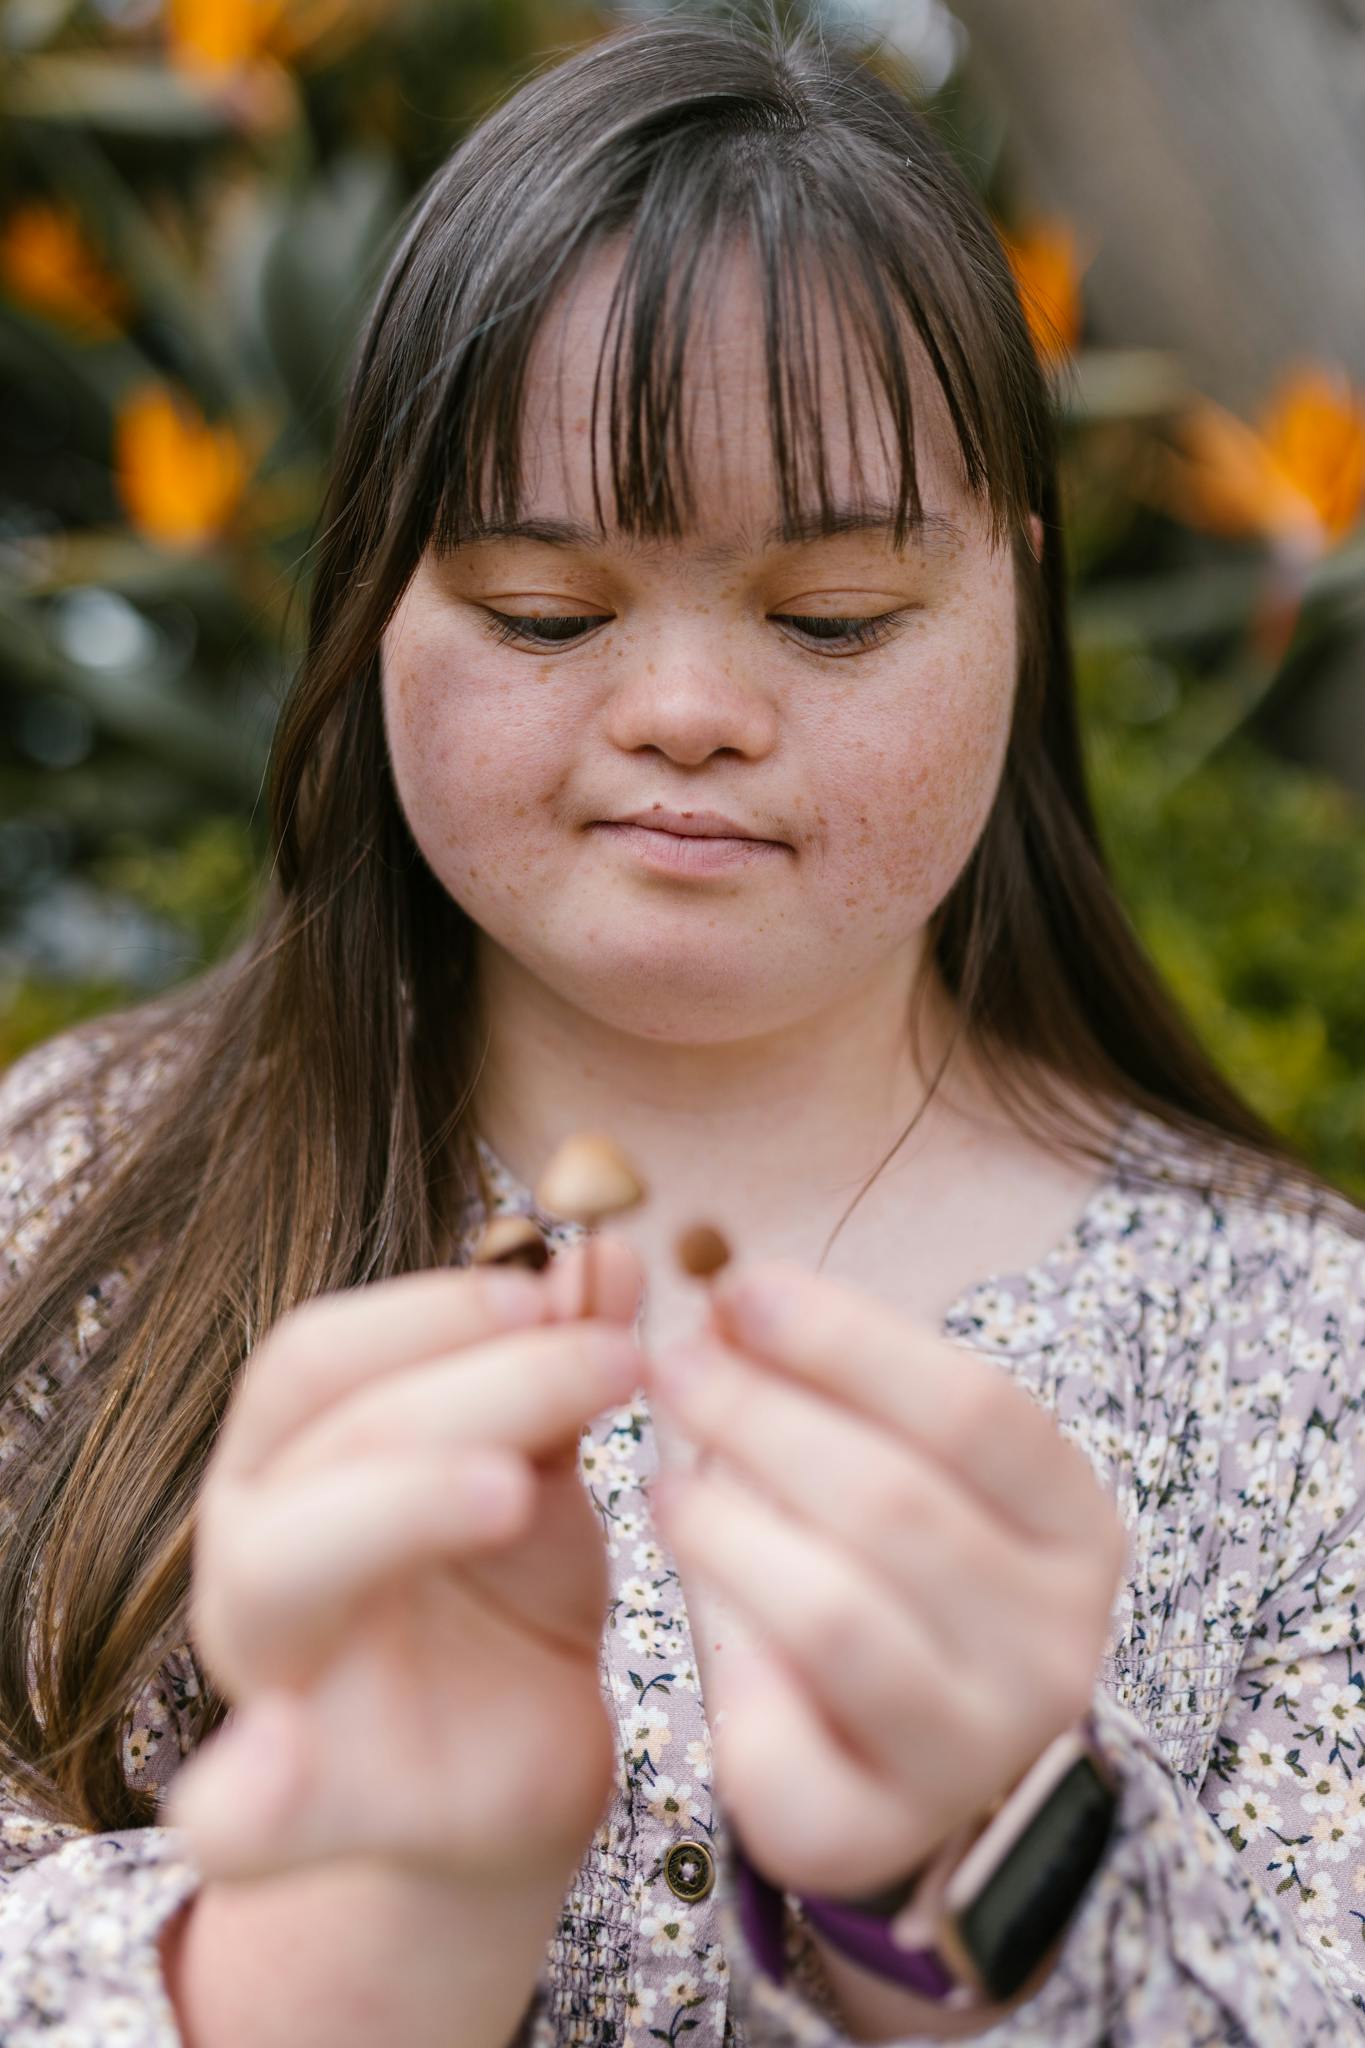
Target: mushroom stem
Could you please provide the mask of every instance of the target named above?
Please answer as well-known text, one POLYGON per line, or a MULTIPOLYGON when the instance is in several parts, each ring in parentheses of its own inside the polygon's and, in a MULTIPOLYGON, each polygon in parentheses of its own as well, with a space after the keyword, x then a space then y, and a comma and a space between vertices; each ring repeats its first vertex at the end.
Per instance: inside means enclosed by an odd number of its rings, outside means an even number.
POLYGON ((597 1260, 591 1233, 603 1218, 632 1209, 645 1199, 648 1190, 617 1145, 602 1133, 582 1133, 563 1142, 535 1184, 534 1196, 538 1209, 582 1223, 586 1232, 579 1317, 587 1318, 596 1312, 594 1277, 597 1260))

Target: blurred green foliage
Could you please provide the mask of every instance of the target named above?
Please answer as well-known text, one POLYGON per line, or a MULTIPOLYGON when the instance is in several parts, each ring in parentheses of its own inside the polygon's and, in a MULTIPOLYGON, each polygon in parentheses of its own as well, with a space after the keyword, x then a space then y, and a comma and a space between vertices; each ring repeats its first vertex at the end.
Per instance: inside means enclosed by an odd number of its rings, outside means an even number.
MULTIPOLYGON (((530 67, 648 6, 571 6, 557 0, 278 0, 12 0, 0 23, 0 1066, 64 1024, 137 999, 213 959, 248 926, 263 862, 258 797, 274 714, 297 650, 310 537, 351 334, 400 209, 457 137, 530 67)), ((1258 736, 1261 712, 1309 675, 1341 609, 1365 591, 1365 542, 1339 533, 1312 563, 1287 562, 1273 544, 1196 534, 1151 486, 1163 433, 1187 396, 1180 364, 1084 342, 1057 374, 1066 424, 1065 479, 1085 730, 1105 838, 1131 915, 1205 1044, 1259 1109, 1365 1201, 1365 838, 1358 803, 1337 786, 1284 764, 1258 736)), ((939 5, 906 10, 938 43, 909 49, 951 143, 1001 221, 1014 223, 996 135, 951 66, 951 17, 939 5)))
MULTIPOLYGON (((131 901, 174 930, 179 943, 177 965, 168 982, 210 964, 246 932, 259 899, 262 867, 252 831, 241 818, 221 813, 196 822, 183 836, 164 845, 130 831, 114 835, 90 865, 92 883, 108 898, 131 901)), ((25 1049, 66 1026, 135 1000, 146 991, 143 977, 100 976, 80 979, 29 971, 14 977, 0 1011, 0 1069, 25 1049)))
POLYGON ((1172 669, 1141 651, 1090 648, 1080 664, 1090 771, 1106 847, 1133 921, 1201 1040, 1262 1115, 1297 1143, 1321 1170, 1365 1203, 1365 835, 1358 801, 1332 782, 1282 763, 1253 740, 1238 736, 1188 776, 1170 772, 1179 687, 1172 669), (1146 724, 1154 700, 1167 706, 1163 715, 1146 724))

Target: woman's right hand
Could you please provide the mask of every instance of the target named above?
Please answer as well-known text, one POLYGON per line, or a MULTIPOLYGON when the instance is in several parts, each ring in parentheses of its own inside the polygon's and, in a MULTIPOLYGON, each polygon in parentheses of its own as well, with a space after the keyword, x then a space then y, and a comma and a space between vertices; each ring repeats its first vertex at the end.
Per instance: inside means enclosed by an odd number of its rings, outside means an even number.
POLYGON ((617 1763, 598 1668, 607 1591, 603 1531, 577 1469, 577 1442, 588 1419, 627 1400, 643 1379, 632 1328, 643 1275, 636 1253, 620 1239, 593 1239, 594 1318, 579 1320, 584 1246, 559 1254, 542 1274, 432 1270, 322 1297, 283 1317, 250 1360, 207 1469, 197 1512, 191 1609, 193 1647, 234 1713, 177 1775, 167 1810, 205 1876, 258 1876, 338 1858, 362 1857, 460 1885, 502 1885, 556 1866, 568 1879, 602 1815, 617 1763), (497 1300, 500 1279, 512 1279, 520 1301, 497 1300))

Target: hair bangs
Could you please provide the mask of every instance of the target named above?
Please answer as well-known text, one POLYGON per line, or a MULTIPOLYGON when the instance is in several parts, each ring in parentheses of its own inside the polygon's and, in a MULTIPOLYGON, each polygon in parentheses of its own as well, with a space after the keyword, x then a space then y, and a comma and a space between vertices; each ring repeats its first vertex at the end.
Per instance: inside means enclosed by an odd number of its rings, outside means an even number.
POLYGON ((859 508, 832 488, 825 430, 838 378, 855 474, 863 477, 855 395, 861 382, 870 395, 881 454, 894 479, 894 544, 900 547, 923 517, 911 370, 917 352, 941 390, 958 450, 964 489, 986 503, 993 540, 1024 522, 1030 494, 1018 460, 1018 422, 990 414, 1005 397, 973 372, 983 337, 956 331, 953 315, 970 326, 973 294, 953 273, 960 256, 916 221, 908 204, 890 214, 863 194, 858 165, 809 129, 798 136, 738 118, 733 108, 653 142, 636 190, 618 190, 566 249, 561 222, 553 249, 521 236, 487 289, 506 315, 484 319, 449 404, 441 405, 422 440, 431 545, 444 554, 485 531, 526 518, 524 403, 530 359, 540 335, 565 307, 589 258, 615 243, 622 254, 595 370, 589 435, 594 519, 604 538, 613 531, 637 541, 677 540, 694 525, 697 508, 690 456, 690 368, 698 333, 716 304, 709 289, 724 258, 746 253, 755 266, 762 305, 770 437, 780 525, 793 534, 835 529, 841 513, 859 508), (598 469, 598 425, 606 407, 610 507, 598 469), (821 313, 832 320, 837 345, 832 365, 817 333, 821 313))

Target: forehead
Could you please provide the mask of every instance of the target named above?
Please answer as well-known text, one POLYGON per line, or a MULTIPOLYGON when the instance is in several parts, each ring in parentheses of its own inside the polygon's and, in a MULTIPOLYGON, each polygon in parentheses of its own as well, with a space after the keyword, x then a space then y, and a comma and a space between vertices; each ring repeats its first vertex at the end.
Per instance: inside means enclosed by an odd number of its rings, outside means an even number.
MULTIPOLYGON (((804 276, 777 279, 778 306, 747 244, 736 242, 707 262, 685 316, 674 292, 660 314, 659 344, 650 367, 650 403, 679 410, 694 501, 693 538, 718 567, 742 551, 821 524, 817 513, 786 527, 780 518, 772 407, 773 379, 781 379, 789 423, 803 444, 803 501, 819 506, 812 460, 824 462, 828 498, 842 508, 894 506, 900 480, 901 442, 882 381, 868 357, 860 325, 841 319, 833 283, 814 262, 804 276)), ((529 355, 523 396, 522 445, 527 504, 540 512, 610 529, 610 424, 612 381, 618 340, 632 321, 619 304, 625 245, 609 243, 595 251, 548 308, 529 355)), ((895 339, 905 365, 913 411, 914 467, 931 538, 936 518, 968 532, 983 526, 988 514, 966 488, 958 444, 941 388, 908 316, 898 311, 895 339)))

